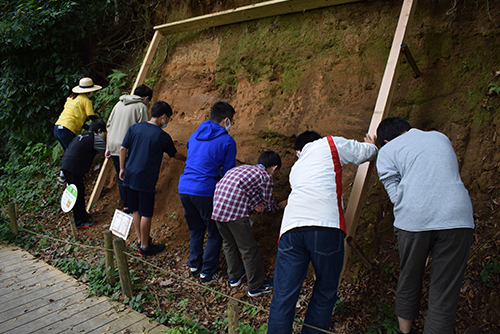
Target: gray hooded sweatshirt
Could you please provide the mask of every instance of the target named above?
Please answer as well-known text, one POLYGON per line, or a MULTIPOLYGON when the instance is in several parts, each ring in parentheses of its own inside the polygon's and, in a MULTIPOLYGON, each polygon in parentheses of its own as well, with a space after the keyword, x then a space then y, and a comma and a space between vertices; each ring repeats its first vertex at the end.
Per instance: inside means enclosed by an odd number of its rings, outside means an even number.
POLYGON ((376 165, 379 177, 394 205, 394 213, 395 217, 394 226, 405 231, 415 232, 461 228, 474 228, 473 211, 471 201, 467 191, 460 177, 457 159, 450 141, 446 135, 435 131, 426 132, 416 129, 410 129, 409 131, 395 138, 383 146, 379 151, 376 165))
POLYGON ((107 138, 107 142, 108 148, 112 156, 119 156, 119 150, 126 133, 128 129, 131 125, 149 120, 149 112, 147 107, 143 102, 143 98, 136 95, 122 95, 118 103, 114 107, 108 120, 107 129, 108 133, 107 138))

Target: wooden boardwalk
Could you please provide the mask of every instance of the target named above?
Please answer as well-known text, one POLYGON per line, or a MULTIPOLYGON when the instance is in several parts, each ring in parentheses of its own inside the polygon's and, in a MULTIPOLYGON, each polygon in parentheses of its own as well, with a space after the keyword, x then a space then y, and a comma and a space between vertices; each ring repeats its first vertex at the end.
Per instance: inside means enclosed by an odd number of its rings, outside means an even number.
POLYGON ((164 333, 168 328, 156 322, 151 321, 145 316, 118 302, 112 301, 106 297, 87 297, 88 289, 84 284, 80 283, 72 277, 57 270, 16 246, 8 246, 0 244, 0 333, 18 334, 37 333, 91 333, 95 334, 128 333, 164 333))

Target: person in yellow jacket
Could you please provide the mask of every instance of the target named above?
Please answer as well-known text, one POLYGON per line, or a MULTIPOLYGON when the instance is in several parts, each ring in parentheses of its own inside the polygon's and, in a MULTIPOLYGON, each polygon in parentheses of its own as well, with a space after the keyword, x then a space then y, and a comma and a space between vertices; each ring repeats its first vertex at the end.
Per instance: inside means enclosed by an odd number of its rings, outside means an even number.
POLYGON ((79 133, 88 117, 92 120, 97 118, 94 113, 92 103, 89 98, 92 96, 93 92, 101 89, 102 87, 94 84, 92 78, 83 78, 79 81, 79 85, 74 87, 71 94, 67 99, 63 110, 55 124, 54 130, 54 134, 64 150, 66 151, 71 141, 79 133))

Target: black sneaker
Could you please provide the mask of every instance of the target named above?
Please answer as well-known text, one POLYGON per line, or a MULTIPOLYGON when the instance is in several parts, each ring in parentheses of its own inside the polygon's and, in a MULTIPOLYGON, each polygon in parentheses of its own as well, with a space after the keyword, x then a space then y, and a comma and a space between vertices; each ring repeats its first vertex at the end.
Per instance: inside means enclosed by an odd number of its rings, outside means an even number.
POLYGON ((96 221, 86 221, 86 222, 79 224, 75 224, 77 229, 77 230, 81 230, 89 228, 93 226, 98 222, 96 221))
POLYGON ((209 284, 213 282, 213 281, 217 279, 221 276, 219 272, 216 272, 210 275, 207 275, 203 273, 200 274, 200 276, 202 284, 209 284))
POLYGON ((272 292, 272 288, 271 284, 269 280, 265 280, 263 285, 255 289, 253 289, 249 287, 248 290, 248 296, 253 297, 259 296, 260 295, 264 293, 268 293, 272 292))
MULTIPOLYGON (((137 243, 137 248, 138 252, 141 247, 141 243, 139 240, 137 243)), ((150 236, 148 239, 148 245, 153 243, 152 240, 152 239, 150 236)))
POLYGON ((239 278, 235 278, 229 277, 229 282, 231 287, 236 287, 240 285, 242 280, 246 275, 246 273, 244 269, 240 277, 239 278))
POLYGON ((198 267, 189 267, 191 275, 195 277, 199 277, 201 272, 202 267, 201 265, 198 267))
POLYGON ((165 249, 165 244, 149 244, 146 249, 142 248, 143 247, 139 248, 139 254, 141 257, 144 256, 152 256, 157 254, 161 252, 165 249))

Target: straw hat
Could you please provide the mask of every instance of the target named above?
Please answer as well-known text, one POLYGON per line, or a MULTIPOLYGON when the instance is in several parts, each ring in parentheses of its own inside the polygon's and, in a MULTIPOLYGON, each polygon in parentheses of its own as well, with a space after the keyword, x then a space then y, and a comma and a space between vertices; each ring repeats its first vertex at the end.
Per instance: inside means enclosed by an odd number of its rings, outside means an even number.
POLYGON ((74 87, 72 90, 75 93, 87 93, 95 91, 102 89, 102 86, 96 85, 94 85, 93 80, 90 78, 83 78, 79 81, 79 85, 74 87))

